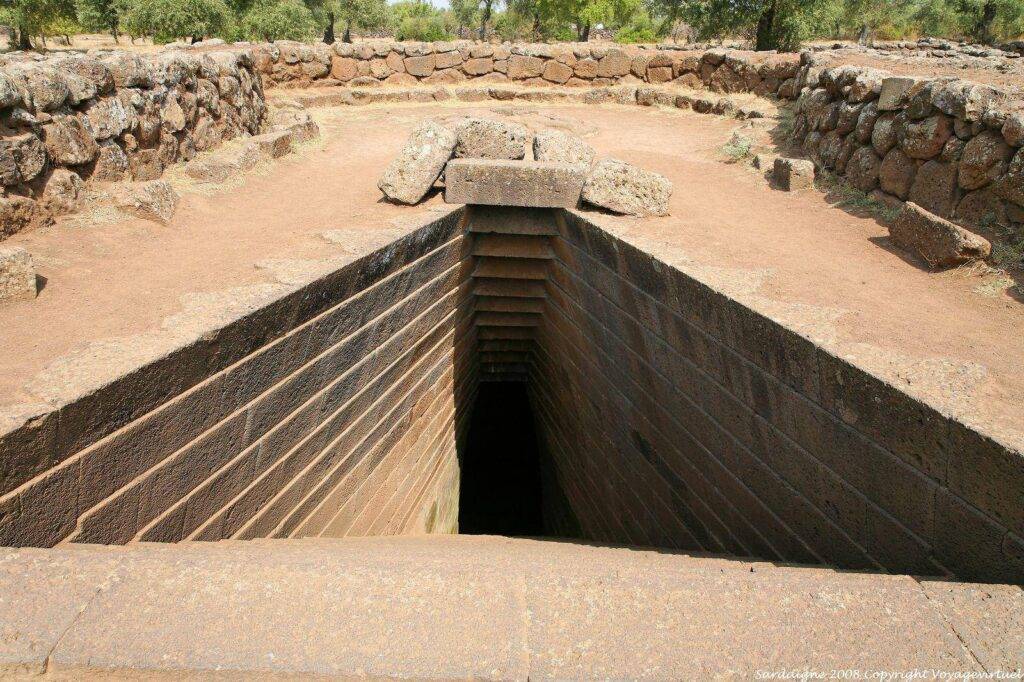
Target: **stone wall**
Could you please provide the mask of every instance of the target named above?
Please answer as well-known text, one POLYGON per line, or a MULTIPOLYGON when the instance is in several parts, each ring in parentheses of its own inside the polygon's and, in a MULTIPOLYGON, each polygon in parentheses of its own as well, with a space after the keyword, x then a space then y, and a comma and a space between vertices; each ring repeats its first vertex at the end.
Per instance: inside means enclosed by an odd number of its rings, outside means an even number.
POLYGON ((234 321, 218 331, 200 334, 152 362, 103 382, 80 398, 5 427, 0 440, 0 545, 51 546, 61 542, 111 543, 315 535, 365 535, 427 531, 452 532, 457 525, 458 469, 455 454, 475 388, 472 355, 466 351, 473 334, 465 304, 468 255, 456 212, 234 321))
POLYGON ((74 207, 87 181, 150 180, 159 177, 165 168, 236 136, 260 132, 266 113, 262 83, 248 50, 223 48, 211 50, 166 50, 153 54, 114 52, 91 54, 70 53, 45 56, 16 52, 0 60, 0 240, 33 225, 43 224, 74 207))
POLYGON ((1019 582, 1024 576, 1024 514, 1019 503, 1024 487, 1024 459, 1017 453, 943 415, 696 280, 593 225, 576 213, 566 212, 547 281, 548 301, 538 333, 530 391, 542 439, 583 536, 600 541, 722 552, 796 562, 822 562, 844 567, 1019 582))
POLYGON ((481 83, 518 83, 523 85, 584 87, 636 83, 674 83, 685 87, 709 88, 717 92, 748 92, 794 99, 798 91, 795 78, 800 64, 797 54, 764 54, 728 50, 682 51, 582 43, 495 45, 465 41, 422 43, 372 41, 353 44, 313 45, 284 42, 253 47, 256 65, 271 83, 295 86, 346 84, 352 86, 481 83))
POLYGON ((1018 93, 960 80, 893 77, 882 70, 848 66, 817 69, 810 54, 805 55, 804 87, 798 100, 793 139, 818 166, 844 176, 853 186, 883 201, 910 200, 931 212, 969 226, 1013 225, 1019 228, 1024 219, 1024 113, 1018 93))

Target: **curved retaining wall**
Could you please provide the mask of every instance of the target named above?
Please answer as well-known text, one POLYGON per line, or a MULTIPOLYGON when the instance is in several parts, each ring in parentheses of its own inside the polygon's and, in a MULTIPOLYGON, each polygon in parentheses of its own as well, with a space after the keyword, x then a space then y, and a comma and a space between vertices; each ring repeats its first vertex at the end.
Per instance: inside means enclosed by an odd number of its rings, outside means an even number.
POLYGON ((262 81, 247 50, 226 48, 207 51, 167 50, 147 56, 125 51, 93 54, 68 53, 45 57, 18 52, 0 59, 0 205, 0 240, 33 225, 43 224, 74 207, 86 181, 149 180, 159 177, 165 168, 239 135, 259 133, 266 114, 262 81))
POLYGON ((457 531, 461 445, 478 380, 526 380, 544 448, 545 514, 550 533, 601 541, 695 549, 780 560, 1014 583, 1024 581, 1024 456, 946 416, 571 212, 530 216, 458 210, 340 269, 86 391, 77 399, 10 424, 0 436, 0 544, 46 546, 67 542, 115 543, 193 539, 362 535, 457 531))
POLYGON ((853 186, 884 201, 909 200, 938 215, 970 226, 1019 225, 1024 221, 1024 105, 1018 93, 986 85, 946 78, 906 78, 869 68, 846 66, 817 69, 810 55, 805 55, 804 86, 798 100, 793 139, 817 165, 845 177, 853 186))
POLYGON ((465 41, 422 43, 371 41, 354 44, 312 45, 282 41, 253 47, 258 70, 273 83, 297 86, 346 84, 354 86, 517 82, 526 85, 560 85, 584 87, 636 83, 674 83, 689 87, 708 87, 717 92, 749 92, 795 99, 800 58, 798 54, 768 54, 728 50, 682 51, 583 43, 495 45, 465 41))

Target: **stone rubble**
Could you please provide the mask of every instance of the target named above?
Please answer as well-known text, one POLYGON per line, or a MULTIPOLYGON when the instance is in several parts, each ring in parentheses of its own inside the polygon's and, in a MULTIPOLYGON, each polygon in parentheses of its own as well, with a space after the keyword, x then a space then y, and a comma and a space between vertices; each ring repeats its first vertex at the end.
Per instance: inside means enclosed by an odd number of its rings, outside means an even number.
POLYGON ((661 216, 668 215, 668 202, 673 190, 672 183, 662 175, 613 159, 603 159, 594 166, 583 187, 582 198, 586 203, 617 213, 636 216, 661 216))
POLYGON ((933 268, 941 268, 960 265, 988 257, 992 247, 987 240, 951 222, 931 213, 911 202, 906 202, 895 220, 889 228, 891 241, 900 247, 918 254, 933 268))
POLYGON ((521 124, 484 118, 470 118, 456 125, 457 144, 453 154, 457 158, 476 158, 516 160, 525 158, 527 138, 530 132, 521 124))
POLYGON ((457 135, 451 128, 429 120, 415 129, 398 155, 387 167, 378 182, 378 187, 388 199, 399 203, 414 204, 420 201, 428 192, 440 176, 446 164, 454 152, 458 139, 457 135))
POLYGON ((124 212, 134 216, 163 224, 167 224, 173 216, 178 205, 179 195, 168 182, 161 180, 141 182, 119 183, 111 186, 110 193, 115 205, 124 212))
POLYGON ((596 151, 581 138, 571 133, 557 130, 541 130, 535 136, 533 142, 533 154, 535 160, 563 163, 583 166, 588 169, 592 166, 596 155, 596 151))
POLYGON ((807 160, 779 157, 774 159, 773 166, 773 180, 779 188, 785 191, 799 191, 813 187, 815 173, 814 164, 807 160))
POLYGON ((37 292, 36 275, 31 256, 25 248, 16 246, 0 246, 0 303, 10 301, 35 298, 37 292))

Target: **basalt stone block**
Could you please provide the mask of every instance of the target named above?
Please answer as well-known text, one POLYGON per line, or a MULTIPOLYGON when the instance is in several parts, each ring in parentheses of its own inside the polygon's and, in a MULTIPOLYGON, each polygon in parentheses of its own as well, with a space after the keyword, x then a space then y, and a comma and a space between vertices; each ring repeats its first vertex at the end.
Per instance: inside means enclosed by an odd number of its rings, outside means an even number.
POLYGON ((534 158, 539 161, 545 161, 581 165, 589 169, 595 157, 595 150, 579 137, 571 133, 557 130, 545 130, 537 133, 534 138, 533 143, 534 158))
POLYGON ((390 199, 399 203, 414 204, 422 199, 440 175, 455 149, 458 137, 454 131, 435 122, 426 122, 414 130, 397 157, 388 165, 378 183, 380 190, 390 199))
POLYGON ((35 270, 29 252, 21 247, 0 247, 0 303, 13 300, 30 299, 36 296, 37 291, 35 270))
POLYGON ((895 221, 889 228, 891 240, 897 245, 918 254, 933 267, 949 267, 985 258, 990 254, 991 246, 987 240, 921 208, 912 202, 907 202, 895 221))
POLYGON ((454 159, 448 163, 445 172, 445 202, 450 203, 551 208, 562 208, 575 207, 579 200, 585 177, 585 170, 577 165, 548 162, 531 162, 508 160, 476 159, 454 159))
POLYGON ((778 186, 785 191, 796 191, 812 187, 814 180, 814 165, 812 161, 779 157, 774 160, 773 177, 778 186))
POLYGON ((115 205, 123 211, 132 215, 164 224, 170 221, 177 207, 179 196, 170 184, 162 180, 155 181, 126 183, 115 188, 112 192, 115 205))
POLYGON ((459 124, 456 131, 457 142, 454 154, 456 158, 478 158, 515 160, 524 158, 526 150, 526 141, 529 133, 527 129, 521 124, 481 118, 471 118, 459 124))
POLYGON ((583 199, 588 203, 617 213, 640 216, 659 216, 668 215, 668 202, 672 194, 673 186, 669 180, 660 174, 642 169, 614 159, 604 159, 597 164, 588 177, 583 189, 583 199))

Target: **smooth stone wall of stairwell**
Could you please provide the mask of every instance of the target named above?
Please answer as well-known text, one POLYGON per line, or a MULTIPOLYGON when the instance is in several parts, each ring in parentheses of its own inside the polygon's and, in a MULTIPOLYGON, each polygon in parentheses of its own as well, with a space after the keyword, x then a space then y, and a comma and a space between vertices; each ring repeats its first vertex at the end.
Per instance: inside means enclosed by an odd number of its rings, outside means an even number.
POLYGON ((545 515, 549 533, 598 541, 701 550, 787 561, 1011 583, 1024 582, 1024 456, 945 416, 699 281, 599 228, 575 211, 473 207, 457 210, 380 249, 49 413, 41 414, 0 435, 0 545, 51 546, 65 541, 103 543, 457 531, 461 445, 478 380, 526 381, 541 441, 545 515))
POLYGON ((457 527, 458 484, 457 445, 464 432, 476 384, 468 297, 469 249, 456 211, 220 330, 73 403, 0 436, 0 545, 50 546, 63 542, 114 543, 260 537, 371 535, 408 532, 454 532, 457 527))
POLYGON ((593 225, 576 213, 565 212, 547 282, 547 303, 537 341, 529 388, 542 440, 561 490, 584 537, 601 541, 707 550, 796 562, 822 562, 838 566, 1005 582, 1024 581, 1024 514, 1019 503, 1024 489, 1024 458, 821 349, 805 339, 593 225))

